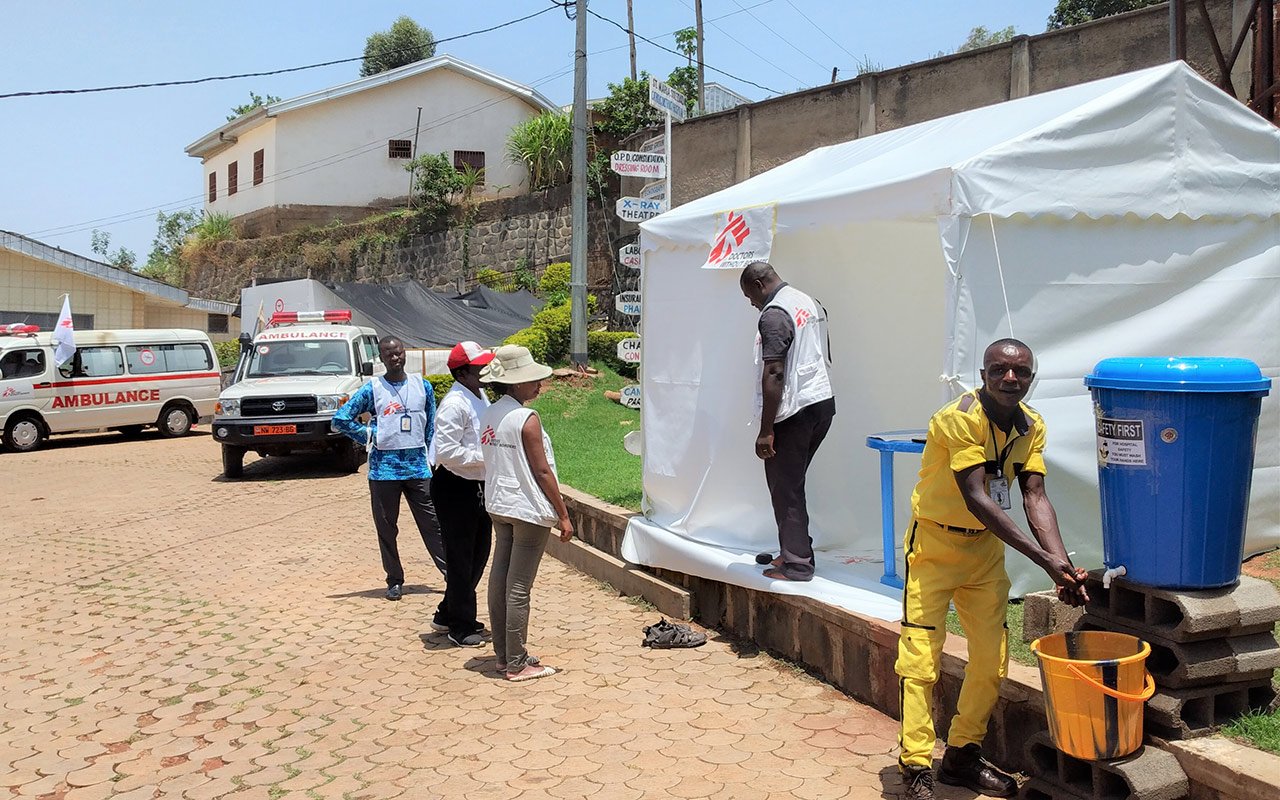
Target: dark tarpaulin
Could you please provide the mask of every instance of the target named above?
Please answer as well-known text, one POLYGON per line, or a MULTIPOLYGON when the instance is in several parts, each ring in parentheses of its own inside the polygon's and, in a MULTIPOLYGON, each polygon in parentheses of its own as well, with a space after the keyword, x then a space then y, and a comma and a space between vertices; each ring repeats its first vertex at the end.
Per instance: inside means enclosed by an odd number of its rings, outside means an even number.
POLYGON ((434 292, 413 279, 391 284, 335 283, 324 284, 355 311, 367 318, 379 335, 396 335, 409 347, 436 348, 451 347, 460 341, 473 340, 483 347, 495 347, 515 332, 529 326, 533 314, 543 303, 527 291, 507 294, 480 287, 465 294, 434 292))

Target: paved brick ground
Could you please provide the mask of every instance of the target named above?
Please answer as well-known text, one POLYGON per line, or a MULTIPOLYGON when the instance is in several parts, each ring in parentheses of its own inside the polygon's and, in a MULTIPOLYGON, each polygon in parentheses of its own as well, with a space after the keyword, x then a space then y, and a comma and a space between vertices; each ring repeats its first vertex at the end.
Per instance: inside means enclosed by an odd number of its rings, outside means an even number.
POLYGON ((273 459, 249 464, 244 482, 222 482, 216 447, 205 435, 174 441, 100 435, 54 439, 48 449, 27 456, 0 455, 5 490, 0 501, 0 699, 0 784, 14 795, 79 800, 103 798, 506 798, 873 798, 901 796, 893 758, 894 721, 791 669, 718 638, 698 650, 648 652, 640 647, 642 625, 657 618, 553 560, 545 560, 535 593, 531 641, 545 662, 564 668, 556 677, 519 685, 499 679, 490 650, 456 650, 426 625, 441 588, 415 534, 402 535, 411 586, 402 603, 385 602, 363 475, 337 475, 310 459, 273 459))

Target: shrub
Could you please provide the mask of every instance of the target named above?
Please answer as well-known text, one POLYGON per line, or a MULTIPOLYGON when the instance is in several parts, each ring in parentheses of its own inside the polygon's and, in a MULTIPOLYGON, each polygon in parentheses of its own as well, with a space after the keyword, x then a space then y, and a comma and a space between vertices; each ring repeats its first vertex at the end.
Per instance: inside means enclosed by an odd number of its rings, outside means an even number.
POLYGON ((516 332, 505 340, 503 344, 517 345, 526 347, 536 361, 547 363, 548 338, 545 330, 538 327, 530 327, 516 332))
POLYGON ((566 302, 554 305, 549 304, 532 317, 532 327, 544 332, 547 342, 546 357, 555 363, 569 357, 571 338, 571 306, 566 302))
POLYGON ((571 264, 567 262, 558 262, 547 265, 539 281, 538 288, 539 295, 545 299, 548 304, 555 305, 566 302, 569 298, 570 294, 571 264))
POLYGON ((508 135, 506 146, 507 160, 524 166, 528 173, 529 190, 537 192, 567 182, 571 173, 572 157, 572 120, 568 112, 546 111, 538 116, 526 120, 513 127, 508 135))
POLYGON ((636 333, 624 331, 590 331, 587 336, 589 358, 594 361, 603 362, 620 374, 627 377, 635 377, 637 372, 636 365, 624 362, 617 358, 616 349, 618 342, 622 340, 635 337, 636 333))
POLYGON ((437 407, 456 381, 451 374, 446 373, 444 374, 435 374, 425 376, 426 380, 430 382, 434 391, 435 400, 437 407))
POLYGON ((220 366, 223 369, 232 368, 238 363, 240 352, 239 342, 236 340, 214 343, 214 350, 220 366))
POLYGON ((490 288, 500 290, 506 282, 506 277, 501 273, 496 270, 487 267, 478 269, 475 275, 475 281, 480 285, 490 288))
POLYGON ((530 260, 526 257, 522 256, 517 259, 515 269, 512 277, 512 281, 515 290, 527 290, 531 292, 536 292, 538 288, 538 280, 531 267, 530 260))
POLYGON ((459 173, 445 153, 420 155, 406 166, 406 170, 413 173, 413 184, 414 202, 424 221, 438 220, 448 214, 452 207, 450 203, 450 196, 461 191, 463 182, 459 173))

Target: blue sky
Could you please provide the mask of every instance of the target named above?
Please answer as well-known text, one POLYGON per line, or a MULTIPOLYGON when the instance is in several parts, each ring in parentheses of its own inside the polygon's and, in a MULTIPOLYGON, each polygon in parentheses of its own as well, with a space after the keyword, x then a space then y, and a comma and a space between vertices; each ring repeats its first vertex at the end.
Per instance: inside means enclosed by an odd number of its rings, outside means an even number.
MULTIPOLYGON (((231 106, 247 101, 249 91, 287 98, 357 78, 358 62, 276 76, 91 94, 0 99, 0 227, 87 255, 92 228, 101 228, 144 261, 156 229, 155 212, 199 205, 203 179, 199 161, 185 155, 184 147, 223 123, 231 106)), ((399 15, 409 15, 441 39, 501 23, 541 10, 549 0, 446 2, 224 0, 215 4, 148 0, 113 2, 19 1, 3 3, 7 34, 0 52, 0 93, 163 81, 269 70, 358 56, 369 33, 387 28, 399 15)), ((955 49, 975 25, 995 29, 1013 25, 1021 34, 1042 32, 1054 0, 901 0, 704 0, 706 64, 781 94, 829 82, 832 67, 851 78, 862 60, 889 68, 955 49)), ((523 23, 441 45, 439 50, 538 89, 555 103, 571 103, 574 26, 558 8, 523 23)), ((596 97, 629 72, 626 34, 604 21, 588 18, 589 96, 596 97)), ((673 31, 694 24, 693 0, 634 0, 636 32, 674 49, 673 31)), ((682 59, 637 40, 638 67, 663 76, 682 59)), ((772 93, 708 69, 705 75, 757 101, 772 93)), ((626 0, 592 0, 592 11, 626 25, 626 0)))

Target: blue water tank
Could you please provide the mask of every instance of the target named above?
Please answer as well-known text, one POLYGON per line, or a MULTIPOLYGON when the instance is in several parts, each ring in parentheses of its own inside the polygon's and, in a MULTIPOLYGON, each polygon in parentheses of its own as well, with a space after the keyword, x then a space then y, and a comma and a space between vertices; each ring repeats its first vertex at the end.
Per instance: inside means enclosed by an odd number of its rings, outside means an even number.
POLYGON ((1143 358, 1106 358, 1084 379, 1094 399, 1104 555, 1106 567, 1125 566, 1127 578, 1154 587, 1192 589, 1226 586, 1238 581, 1242 559, 1261 398, 1269 393, 1271 383, 1251 360, 1232 358, 1143 358))

